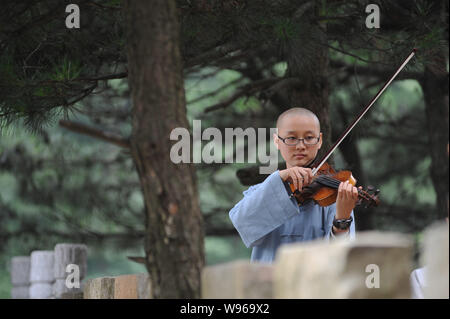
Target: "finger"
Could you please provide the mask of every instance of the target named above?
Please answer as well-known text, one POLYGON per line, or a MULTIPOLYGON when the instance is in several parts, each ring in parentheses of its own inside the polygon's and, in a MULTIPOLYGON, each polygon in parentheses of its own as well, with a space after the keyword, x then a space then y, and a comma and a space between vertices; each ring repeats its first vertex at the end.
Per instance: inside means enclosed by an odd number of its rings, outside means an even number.
POLYGON ((358 188, 354 187, 353 188, 353 200, 356 202, 358 199, 358 188))
POLYGON ((339 184, 338 191, 338 199, 341 199, 339 200, 343 199, 343 188, 344 182, 342 182, 339 184))
POLYGON ((341 200, 344 200, 345 198, 345 192, 346 186, 346 182, 341 182, 340 187, 340 196, 341 200))
POLYGON ((299 191, 301 191, 303 187, 304 183, 304 178, 298 170, 296 170, 294 171, 297 177, 298 183, 298 187, 299 191))
POLYGON ((302 170, 300 168, 297 172, 301 178, 302 182, 302 186, 309 184, 308 182, 308 178, 306 173, 302 170))
POLYGON ((353 186, 347 181, 346 180, 345 189, 345 199, 347 200, 351 200, 352 194, 352 188, 353 186))
POLYGON ((296 184, 295 183, 296 189, 300 191, 301 189, 301 177, 294 168, 292 171, 292 173, 295 178, 296 184))
POLYGON ((310 184, 312 181, 313 180, 312 169, 308 168, 304 168, 303 170, 305 179, 305 183, 308 184, 310 184))
POLYGON ((363 191, 363 187, 361 186, 359 186, 358 189, 358 199, 356 200, 359 200, 359 195, 360 191, 363 191))
POLYGON ((302 167, 297 167, 297 172, 302 178, 303 182, 303 186, 309 184, 308 181, 308 174, 307 174, 305 169, 302 167))
POLYGON ((353 190, 354 186, 349 182, 348 181, 347 191, 347 195, 349 200, 352 201, 353 201, 353 190))
POLYGON ((349 182, 348 185, 349 186, 348 189, 348 199, 352 201, 356 200, 355 199, 355 192, 356 190, 356 195, 358 195, 358 189, 354 186, 353 185, 353 184, 349 182))
POLYGON ((292 181, 294 188, 294 189, 298 189, 298 183, 296 174, 294 173, 292 169, 289 170, 289 175, 292 181))

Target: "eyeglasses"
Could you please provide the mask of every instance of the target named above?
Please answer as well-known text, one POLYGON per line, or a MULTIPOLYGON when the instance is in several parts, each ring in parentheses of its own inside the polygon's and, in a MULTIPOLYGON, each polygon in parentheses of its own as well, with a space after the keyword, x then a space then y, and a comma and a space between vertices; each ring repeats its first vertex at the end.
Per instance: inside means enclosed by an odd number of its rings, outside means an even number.
POLYGON ((310 136, 303 138, 299 138, 291 137, 283 138, 277 135, 279 139, 283 141, 283 143, 289 146, 294 146, 298 144, 302 141, 303 141, 304 145, 310 146, 315 145, 319 142, 320 138, 321 137, 314 137, 310 136))

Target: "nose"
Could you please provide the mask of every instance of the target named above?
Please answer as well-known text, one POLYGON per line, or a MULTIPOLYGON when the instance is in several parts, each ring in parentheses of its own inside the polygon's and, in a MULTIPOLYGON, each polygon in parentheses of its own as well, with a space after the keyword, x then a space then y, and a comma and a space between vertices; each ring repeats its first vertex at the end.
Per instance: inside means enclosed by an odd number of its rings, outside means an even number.
POLYGON ((298 144, 296 145, 296 149, 305 149, 306 147, 304 143, 304 140, 300 140, 298 144))

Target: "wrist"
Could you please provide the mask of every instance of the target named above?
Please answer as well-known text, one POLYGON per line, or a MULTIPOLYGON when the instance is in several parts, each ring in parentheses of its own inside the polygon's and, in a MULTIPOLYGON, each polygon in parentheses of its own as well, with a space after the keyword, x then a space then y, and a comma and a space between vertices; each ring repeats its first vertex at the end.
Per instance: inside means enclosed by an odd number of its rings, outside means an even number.
POLYGON ((338 209, 337 208, 336 213, 335 219, 349 219, 351 215, 351 210, 348 212, 344 212, 338 209))
POLYGON ((354 219, 350 216, 349 218, 340 219, 336 217, 334 219, 332 225, 333 225, 333 229, 335 229, 337 233, 345 231, 345 232, 349 230, 352 222, 353 220, 354 219))

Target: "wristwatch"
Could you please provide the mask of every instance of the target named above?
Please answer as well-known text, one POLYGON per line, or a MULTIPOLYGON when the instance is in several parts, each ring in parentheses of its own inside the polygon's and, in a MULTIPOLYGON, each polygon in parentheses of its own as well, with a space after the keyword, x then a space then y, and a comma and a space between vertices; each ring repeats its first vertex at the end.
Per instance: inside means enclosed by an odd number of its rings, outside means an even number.
POLYGON ((334 219, 333 222, 333 226, 334 226, 338 229, 343 230, 347 230, 350 226, 353 220, 353 219, 351 216, 347 219, 334 219))

